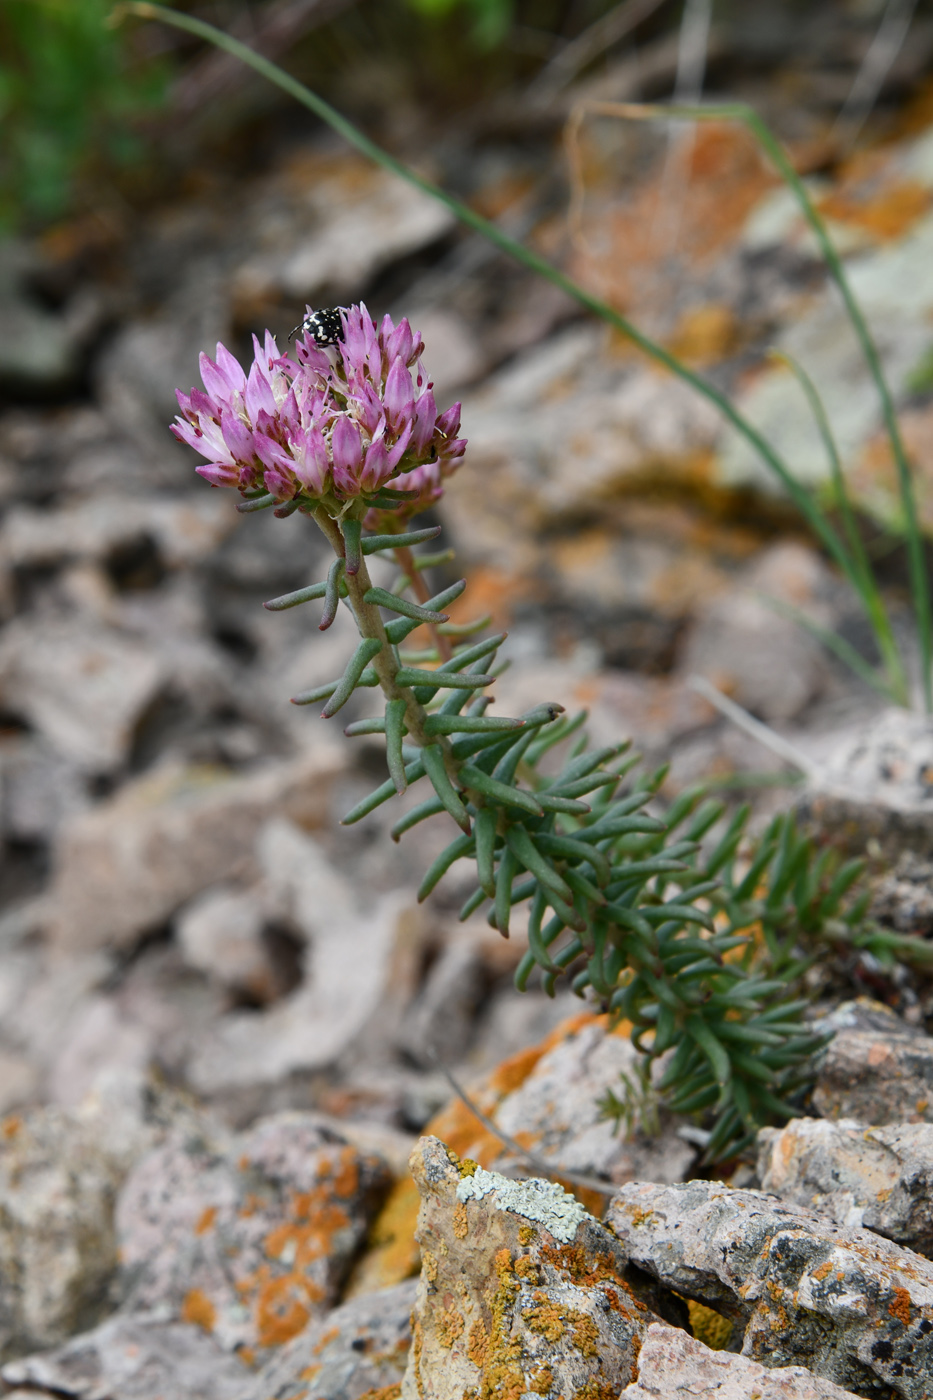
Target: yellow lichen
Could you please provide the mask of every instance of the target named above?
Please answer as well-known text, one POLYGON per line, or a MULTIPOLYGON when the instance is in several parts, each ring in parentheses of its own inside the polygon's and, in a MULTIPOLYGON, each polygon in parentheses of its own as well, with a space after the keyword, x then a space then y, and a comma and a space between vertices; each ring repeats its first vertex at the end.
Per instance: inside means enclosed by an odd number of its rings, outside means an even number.
POLYGON ((481 1318, 477 1318, 471 1327, 468 1339, 467 1354, 470 1360, 481 1372, 488 1361, 490 1340, 487 1330, 481 1318))
POLYGON ((453 1232, 456 1238, 461 1240, 465 1238, 468 1232, 468 1223, 466 1205, 462 1202, 458 1202, 453 1211, 452 1226, 453 1232))
POLYGON ((519 1228, 518 1235, 519 1241, 524 1247, 528 1247, 534 1243, 538 1238, 537 1233, 533 1227, 524 1223, 519 1228))
POLYGON ((438 1269, 437 1258, 429 1251, 425 1250, 423 1254, 422 1265, 422 1270, 425 1277, 430 1283, 434 1283, 437 1279, 438 1269))

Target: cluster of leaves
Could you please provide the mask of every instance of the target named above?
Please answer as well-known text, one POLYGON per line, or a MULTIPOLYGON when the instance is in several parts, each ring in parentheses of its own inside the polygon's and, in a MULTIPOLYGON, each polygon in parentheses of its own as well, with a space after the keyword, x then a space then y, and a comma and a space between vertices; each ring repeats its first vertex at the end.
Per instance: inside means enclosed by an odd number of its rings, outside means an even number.
MULTIPOLYGON (((464 590, 462 581, 420 604, 409 599, 422 570, 448 555, 411 553, 437 530, 360 538, 348 530, 351 555, 404 559, 406 567, 390 590, 363 585, 362 606, 396 613, 380 637, 364 636, 341 678, 295 697, 299 705, 324 700, 324 716, 334 715, 358 688, 382 683, 372 661, 389 648, 397 693, 386 698, 385 715, 349 724, 347 735, 385 734, 390 777, 343 818, 350 825, 425 777, 432 792, 395 824, 395 840, 431 816, 447 811, 461 830, 425 873, 418 896, 424 900, 457 861, 473 861, 478 885, 460 910, 463 919, 486 906, 489 923, 507 937, 514 906, 528 903, 528 947, 515 976, 521 990, 535 973, 551 995, 558 977, 568 975, 575 990, 631 1024, 634 1043, 652 1061, 672 1051, 657 1087, 674 1111, 708 1115, 710 1161, 732 1155, 751 1141, 760 1123, 796 1112, 788 1098, 803 1084, 813 1052, 822 1043, 802 1019, 808 1001, 793 995, 813 946, 828 936, 850 938, 864 915, 864 900, 846 904, 861 867, 853 861, 834 871, 830 853, 816 853, 789 815, 777 818, 749 852, 746 807, 727 819, 724 805, 696 789, 683 793, 659 816, 657 796, 666 770, 640 775, 627 743, 589 750, 582 720, 545 703, 517 719, 486 714, 502 633, 476 641, 468 636, 486 623, 453 626, 442 611, 464 590), (434 646, 412 654, 401 645, 423 623, 458 640, 450 660, 434 646), (422 716, 417 744, 411 744, 412 700, 422 716), (563 744, 567 756, 556 766, 552 752, 563 744)), ((274 610, 323 597, 326 623, 344 594, 361 620, 348 588, 345 545, 327 580, 266 604, 274 610)))
POLYGON ((0 117, 5 135, 0 152, 0 227, 13 227, 22 220, 46 220, 60 216, 68 207, 76 178, 92 161, 124 166, 138 157, 140 147, 130 128, 132 117, 157 105, 164 91, 164 72, 160 64, 130 65, 125 30, 110 26, 111 0, 4 0, 0 15, 0 117))

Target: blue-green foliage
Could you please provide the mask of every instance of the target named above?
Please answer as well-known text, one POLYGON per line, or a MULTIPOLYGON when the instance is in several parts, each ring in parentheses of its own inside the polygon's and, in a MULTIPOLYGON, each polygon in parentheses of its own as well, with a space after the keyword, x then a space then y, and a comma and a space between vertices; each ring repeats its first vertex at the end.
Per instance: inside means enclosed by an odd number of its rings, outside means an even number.
MULTIPOLYGON (((420 744, 406 742, 411 712, 404 697, 388 699, 384 716, 351 723, 347 735, 385 734, 390 777, 343 818, 352 825, 418 780, 434 791, 395 824, 395 840, 426 818, 446 811, 461 829, 424 875, 418 897, 426 898, 458 860, 475 862, 477 885, 460 910, 462 919, 484 908, 491 925, 507 936, 515 905, 528 904, 528 947, 515 976, 521 990, 536 977, 551 995, 560 976, 632 1027, 633 1041, 652 1060, 671 1052, 657 1087, 674 1111, 704 1115, 710 1130, 708 1159, 722 1159, 749 1144, 761 1123, 795 1113, 789 1097, 801 1088, 819 1040, 803 1019, 808 1002, 797 995, 802 974, 820 941, 856 942, 865 902, 849 900, 861 867, 817 852, 788 815, 777 818, 755 844, 747 841, 747 808, 733 814, 696 787, 664 808, 657 797, 666 771, 644 774, 626 742, 591 751, 579 716, 545 703, 517 719, 488 715, 485 691, 497 674, 496 656, 505 634, 474 641, 475 626, 454 627, 440 611, 464 590, 461 581, 421 605, 404 596, 415 581, 402 573, 392 589, 368 588, 363 600, 398 615, 386 625, 386 644, 364 637, 341 678, 294 698, 299 704, 326 699, 324 715, 336 713, 356 687, 379 683, 371 662, 388 645, 398 687, 410 687, 423 713, 420 744), (442 662, 437 651, 404 652, 404 640, 423 620, 458 639, 452 659, 442 662)), ((329 594, 324 582, 266 604, 276 610, 329 594)), ((363 556, 385 548, 391 536, 353 541, 363 556)), ((395 536, 407 548, 437 532, 395 536)))
POLYGON ((0 125, 4 134, 0 147, 0 227, 12 228, 25 221, 54 219, 67 211, 77 176, 91 164, 125 165, 138 158, 141 148, 129 125, 135 115, 158 103, 164 89, 163 65, 151 63, 130 70, 127 53, 127 28, 108 25, 113 0, 2 0, 0 7, 0 125))

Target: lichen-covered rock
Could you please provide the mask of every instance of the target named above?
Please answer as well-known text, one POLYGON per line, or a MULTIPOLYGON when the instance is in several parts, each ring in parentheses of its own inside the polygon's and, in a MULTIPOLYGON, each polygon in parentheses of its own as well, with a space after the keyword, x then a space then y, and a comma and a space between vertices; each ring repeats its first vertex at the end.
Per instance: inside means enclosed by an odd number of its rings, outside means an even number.
POLYGON ((613 1198, 607 1218, 631 1261, 677 1292, 715 1308, 744 1327, 742 1354, 769 1366, 804 1365, 819 1376, 865 1396, 896 1394, 908 1400, 927 1400, 933 1392, 933 1263, 864 1229, 841 1229, 804 1207, 787 1205, 759 1191, 733 1190, 718 1182, 695 1181, 671 1186, 628 1184, 613 1198))
POLYGON ((7 1386, 22 1386, 29 1397, 52 1396, 62 1400, 239 1400, 249 1375, 240 1359, 228 1354, 198 1326, 117 1314, 94 1330, 74 1337, 56 1350, 6 1364, 0 1375, 7 1386))
POLYGON ((848 1003, 836 1009, 826 1021, 827 1028, 835 1030, 835 1036, 819 1057, 813 1103, 821 1116, 832 1119, 852 1119, 871 1126, 933 1121, 933 1039, 882 1006, 872 1003, 848 1003))
POLYGON ((723 1351, 714 1351, 683 1331, 654 1322, 649 1328, 637 1360, 637 1378, 620 1393, 619 1400, 782 1400, 854 1400, 853 1394, 799 1366, 768 1369, 747 1358, 723 1351))
POLYGON ((572 1396, 608 1400, 633 1378, 636 1355, 649 1322, 656 1318, 626 1278, 627 1261, 615 1238, 560 1186, 544 1180, 514 1180, 458 1160, 437 1138, 423 1138, 412 1154, 411 1167, 422 1201, 418 1232, 423 1262, 413 1320, 413 1348, 401 1391, 402 1400, 455 1400, 532 1394, 554 1400, 572 1396))
POLYGON ((179 1134, 146 1156, 131 1173, 117 1203, 117 1221, 126 1301, 137 1311, 159 1307, 176 1319, 202 1325, 224 1348, 245 1348, 247 1353, 283 1345, 331 1306, 390 1176, 383 1160, 375 1154, 360 1152, 309 1114, 285 1113, 270 1116, 227 1144, 179 1134))
POLYGON ((0 1126, 0 1358, 58 1344, 73 1332, 93 1324, 106 1312, 108 1286, 118 1263, 113 1219, 114 1199, 124 1172, 122 1163, 102 1146, 94 1129, 51 1107, 23 1117, 7 1117, 0 1126))
POLYGON ((863 1226, 929 1256, 933 1250, 933 1123, 918 1123, 867 1128, 853 1120, 830 1121, 804 1118, 794 1120, 781 1130, 764 1128, 758 1136, 758 1173, 763 1190, 795 1204, 808 1206, 843 1227, 863 1226))
POLYGON ((274 1355, 245 1389, 237 1400, 357 1400, 362 1395, 399 1386, 406 1366, 411 1339, 411 1311, 415 1300, 416 1280, 409 1280, 392 1288, 357 1298, 328 1313, 274 1355))

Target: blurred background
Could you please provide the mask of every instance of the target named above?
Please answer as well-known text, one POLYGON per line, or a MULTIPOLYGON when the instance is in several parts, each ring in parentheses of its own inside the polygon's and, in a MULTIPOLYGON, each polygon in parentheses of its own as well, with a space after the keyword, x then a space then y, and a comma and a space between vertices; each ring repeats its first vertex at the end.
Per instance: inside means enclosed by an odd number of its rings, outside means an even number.
MULTIPOLYGON (((881 704, 785 612, 787 604, 872 658, 858 606, 773 483, 705 403, 554 289, 458 226, 445 208, 359 158, 306 111, 229 58, 172 28, 116 13, 108 0, 0 0, 0 1112, 84 1098, 156 1077, 194 1092, 238 1126, 273 1107, 313 1107, 414 1132, 450 1095, 429 1051, 476 1072, 542 1036, 578 1003, 510 990, 521 934, 506 944, 480 920, 457 925, 458 876, 422 910, 412 892, 447 828, 423 825, 396 848, 385 835, 394 807, 349 830, 335 823, 384 771, 378 744, 342 734, 287 698, 340 672, 349 642, 348 619, 320 636, 314 606, 271 616, 261 602, 318 578, 326 552, 305 518, 238 517, 231 494, 209 490, 169 431, 175 391, 198 382, 197 355, 221 341, 242 357, 267 326, 283 341, 306 308, 365 301, 374 314, 408 315, 422 334, 440 408, 460 397, 470 452, 438 513, 458 559, 435 579, 470 578, 462 616, 486 612, 510 631, 511 668, 496 687, 502 713, 550 699, 588 710, 599 740, 630 735, 652 763, 669 762, 668 794, 701 777, 745 785, 764 812, 788 801, 786 765, 719 715, 687 682, 698 672, 814 757, 881 704)), ((577 278, 731 393, 818 491, 827 467, 797 384, 766 352, 791 349, 822 386, 872 553, 900 618, 907 592, 893 474, 868 378, 797 208, 739 127, 632 123, 605 104, 701 97, 750 101, 785 141, 828 221, 877 334, 902 414, 926 524, 933 514, 933 2, 905 0, 221 0, 180 5, 270 55, 391 151, 577 278)))

